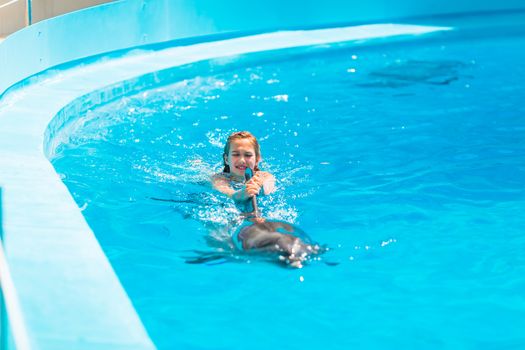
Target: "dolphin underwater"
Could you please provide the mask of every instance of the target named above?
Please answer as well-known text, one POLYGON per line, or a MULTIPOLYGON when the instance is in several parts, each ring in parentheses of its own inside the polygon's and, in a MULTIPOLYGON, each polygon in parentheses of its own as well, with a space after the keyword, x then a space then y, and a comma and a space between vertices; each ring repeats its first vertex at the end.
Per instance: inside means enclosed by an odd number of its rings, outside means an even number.
MULTIPOLYGON (((198 255, 186 257, 186 264, 200 264, 215 265, 239 260, 240 256, 234 253, 248 254, 265 255, 270 257, 277 256, 279 262, 297 268, 302 268, 304 262, 313 256, 328 251, 326 247, 313 242, 304 231, 295 225, 282 221, 262 218, 258 209, 256 195, 251 200, 251 208, 243 214, 242 224, 234 229, 229 235, 235 251, 228 252, 224 251, 214 252, 191 250, 198 255)), ((247 181, 253 176, 253 169, 247 168, 245 176, 247 181)), ((155 198, 151 198, 156 200, 169 201, 155 198)), ((330 263, 326 264, 335 265, 330 263)))
POLYGON ((233 243, 237 246, 241 246, 243 251, 266 252, 270 253, 274 252, 279 254, 279 259, 295 267, 302 267, 302 263, 311 256, 319 253, 320 249, 319 245, 311 243, 304 232, 296 226, 282 221, 272 221, 259 218, 259 221, 253 221, 249 226, 244 226, 239 230, 238 234, 234 235, 233 239, 239 241, 233 243))
MULTIPOLYGON (((303 262, 313 255, 320 253, 320 246, 313 243, 303 230, 293 224, 276 220, 268 220, 259 216, 256 195, 252 199, 253 215, 245 219, 245 224, 240 227, 232 237, 235 246, 247 252, 274 252, 279 254, 279 259, 295 267, 302 268, 303 262)), ((248 168, 245 174, 247 182, 253 175, 253 170, 248 168)))

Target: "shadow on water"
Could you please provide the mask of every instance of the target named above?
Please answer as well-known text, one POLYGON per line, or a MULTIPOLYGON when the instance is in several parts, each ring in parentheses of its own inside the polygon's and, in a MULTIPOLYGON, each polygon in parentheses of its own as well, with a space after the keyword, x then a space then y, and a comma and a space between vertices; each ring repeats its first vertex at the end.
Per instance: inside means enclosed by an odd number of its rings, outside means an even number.
POLYGON ((461 73, 463 69, 467 68, 469 64, 459 61, 451 61, 446 60, 438 61, 412 60, 398 60, 387 65, 386 67, 370 72, 367 77, 367 82, 358 83, 357 85, 361 87, 372 88, 380 87, 393 88, 401 87, 416 84, 441 85, 447 85, 464 77, 469 77, 461 73))

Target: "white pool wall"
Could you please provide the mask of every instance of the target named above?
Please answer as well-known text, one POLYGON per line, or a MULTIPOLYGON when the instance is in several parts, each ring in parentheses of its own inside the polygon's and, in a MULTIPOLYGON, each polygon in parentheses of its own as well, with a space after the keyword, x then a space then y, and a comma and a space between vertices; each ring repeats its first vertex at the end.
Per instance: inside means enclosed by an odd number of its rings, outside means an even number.
POLYGON ((367 23, 382 22, 386 19, 454 13, 519 9, 525 7, 523 0, 428 0, 424 1, 406 0, 370 0, 366 1, 342 0, 309 1, 299 0, 277 0, 255 1, 229 0, 121 0, 68 14, 37 23, 11 35, 0 46, 0 95, 13 84, 50 67, 95 55, 136 46, 211 35, 220 35, 261 31, 269 31, 354 23, 358 22, 367 23))

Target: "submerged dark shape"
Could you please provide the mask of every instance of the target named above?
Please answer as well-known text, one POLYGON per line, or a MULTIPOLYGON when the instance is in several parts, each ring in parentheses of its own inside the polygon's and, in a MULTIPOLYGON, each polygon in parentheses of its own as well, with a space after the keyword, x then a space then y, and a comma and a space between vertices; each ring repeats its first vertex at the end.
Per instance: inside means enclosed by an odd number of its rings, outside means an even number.
MULTIPOLYGON (((279 259, 294 267, 301 268, 303 263, 311 255, 319 253, 319 246, 308 243, 309 239, 302 230, 289 223, 262 218, 258 209, 257 200, 257 196, 253 196, 249 202, 251 212, 244 213, 245 217, 245 222, 237 232, 232 237, 234 245, 246 252, 252 251, 275 252, 279 254, 279 259)), ((253 169, 249 168, 245 170, 245 176, 246 182, 250 180, 254 174, 253 169)))
MULTIPOLYGON (((197 255, 185 257, 186 264, 199 264, 214 265, 232 262, 240 262, 244 261, 249 257, 255 257, 270 261, 278 262, 284 266, 302 267, 304 263, 314 256, 325 252, 326 248, 312 242, 305 232, 295 225, 281 221, 258 218, 253 222, 253 218, 248 220, 233 234, 232 239, 234 245, 238 249, 230 250, 224 247, 216 246, 217 250, 211 251, 192 251, 197 255)), ((212 243, 214 242, 210 239, 209 245, 217 245, 212 243)))
POLYGON ((206 251, 202 251, 194 250, 193 252, 197 256, 186 257, 184 261, 188 264, 199 264, 216 265, 224 263, 238 260, 230 253, 211 251, 213 252, 206 251))
POLYGON ((363 87, 389 87, 393 88, 415 84, 446 85, 460 79, 460 70, 464 68, 468 65, 460 61, 445 60, 437 61, 411 60, 401 61, 401 60, 390 64, 383 68, 369 73, 368 77, 368 81, 357 84, 363 87))
MULTIPOLYGON (((237 206, 240 215, 230 219, 228 226, 222 227, 223 223, 209 222, 204 224, 213 232, 218 232, 220 236, 210 235, 205 238, 209 246, 216 247, 217 251, 205 252, 193 251, 198 255, 191 257, 185 257, 186 263, 212 265, 239 260, 243 260, 249 256, 254 257, 259 257, 291 266, 300 268, 312 257, 325 251, 325 249, 312 242, 305 232, 293 224, 282 221, 266 219, 260 216, 257 201, 257 196, 254 196, 237 206), (227 243, 222 234, 224 228, 227 230, 227 243)), ((180 205, 199 204, 209 206, 213 199, 201 194, 197 196, 183 196, 177 199, 170 199, 150 197, 152 201, 175 203, 180 205)), ((247 182, 253 175, 253 170, 248 168, 245 175, 247 182)), ((219 202, 219 206, 224 206, 225 202, 219 202)))
POLYGON ((268 220, 261 218, 252 218, 249 225, 242 226, 239 230, 237 234, 233 236, 234 244, 241 247, 243 251, 250 252, 274 252, 278 254, 281 261, 285 262, 295 267, 302 267, 302 263, 312 256, 321 252, 320 246, 311 242, 308 236, 301 229, 294 225, 282 221, 268 220))

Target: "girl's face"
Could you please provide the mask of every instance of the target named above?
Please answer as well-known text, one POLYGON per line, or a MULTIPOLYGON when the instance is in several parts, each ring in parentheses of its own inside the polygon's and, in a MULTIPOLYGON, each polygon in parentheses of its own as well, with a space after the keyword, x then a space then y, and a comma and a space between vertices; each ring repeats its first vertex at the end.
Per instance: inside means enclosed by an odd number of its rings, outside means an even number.
POLYGON ((231 141, 228 155, 224 155, 225 163, 230 166, 230 173, 240 176, 244 177, 245 172, 247 168, 255 169, 253 168, 258 164, 259 160, 256 155, 255 149, 252 143, 249 139, 237 139, 231 141))

